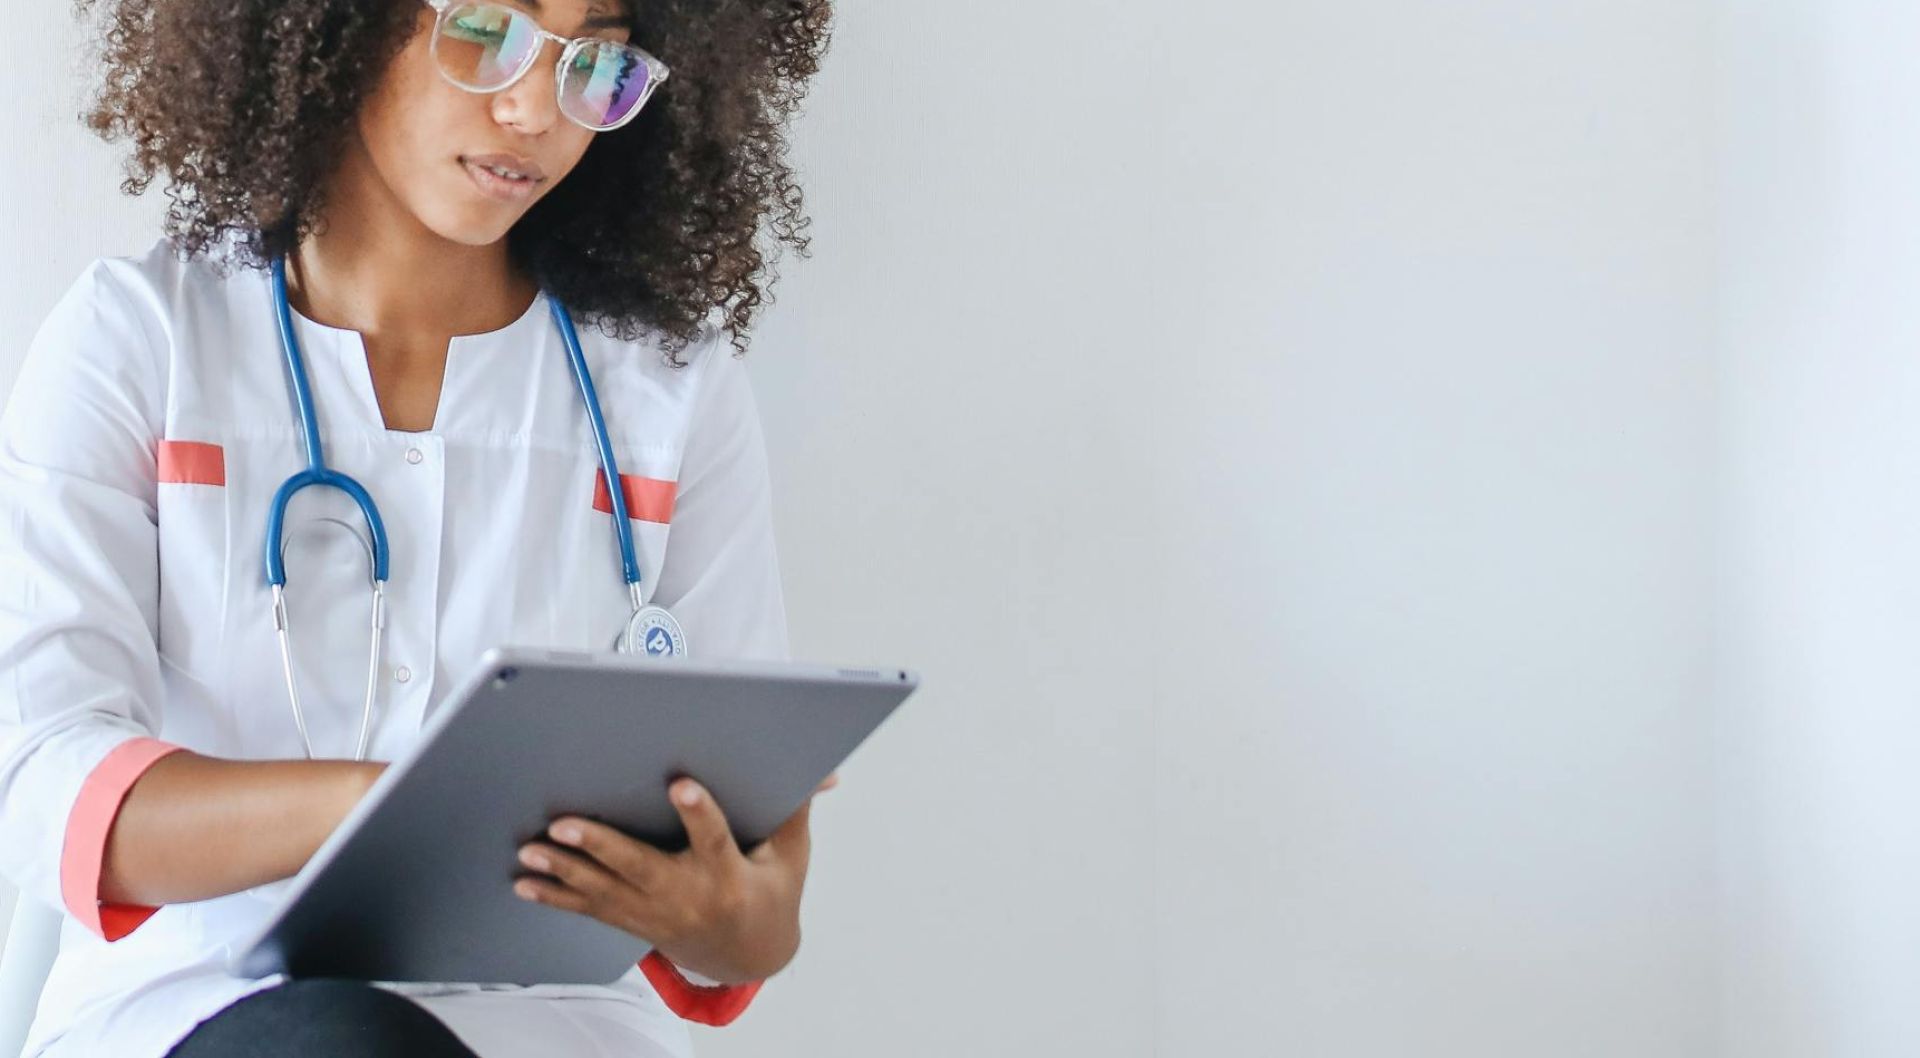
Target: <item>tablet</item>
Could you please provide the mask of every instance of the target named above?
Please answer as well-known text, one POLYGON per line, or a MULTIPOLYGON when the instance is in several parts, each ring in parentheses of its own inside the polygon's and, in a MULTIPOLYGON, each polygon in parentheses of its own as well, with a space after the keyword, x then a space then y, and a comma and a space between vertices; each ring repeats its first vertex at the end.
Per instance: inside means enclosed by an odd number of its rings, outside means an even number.
POLYGON ((264 926, 232 951, 228 972, 254 979, 272 973, 396 982, 609 984, 649 952, 647 942, 587 916, 522 899, 512 893, 512 879, 530 872, 517 861, 517 850, 561 814, 582 814, 667 850, 684 849, 687 839, 665 790, 672 779, 689 774, 710 790, 744 849, 764 841, 918 687, 917 674, 901 669, 848 669, 779 662, 716 662, 546 650, 498 649, 446 700, 407 755, 393 762, 288 885, 264 926))

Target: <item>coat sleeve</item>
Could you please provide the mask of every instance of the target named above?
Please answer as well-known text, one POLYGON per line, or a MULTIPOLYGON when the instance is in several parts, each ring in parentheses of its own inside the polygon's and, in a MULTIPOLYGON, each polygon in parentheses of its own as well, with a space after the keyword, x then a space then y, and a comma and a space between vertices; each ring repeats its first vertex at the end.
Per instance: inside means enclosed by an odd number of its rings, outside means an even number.
MULTIPOLYGON (((682 459, 669 542, 652 601, 670 610, 686 632, 689 656, 702 659, 787 660, 790 648, 774 531, 769 464, 760 417, 745 365, 722 336, 702 356, 700 386, 682 459)), ((639 963, 642 971, 672 1009, 683 1018, 711 1025, 725 1025, 741 1015, 761 986, 759 982, 726 987, 679 968, 654 951, 639 963)))
POLYGON ((106 262, 96 263, 59 302, 31 344, 0 422, 0 872, 26 896, 66 910, 97 936, 113 941, 137 928, 156 908, 100 903, 99 884, 109 830, 126 791, 153 761, 179 748, 158 739, 163 691, 157 641, 159 586, 155 447, 164 399, 154 345, 106 262))

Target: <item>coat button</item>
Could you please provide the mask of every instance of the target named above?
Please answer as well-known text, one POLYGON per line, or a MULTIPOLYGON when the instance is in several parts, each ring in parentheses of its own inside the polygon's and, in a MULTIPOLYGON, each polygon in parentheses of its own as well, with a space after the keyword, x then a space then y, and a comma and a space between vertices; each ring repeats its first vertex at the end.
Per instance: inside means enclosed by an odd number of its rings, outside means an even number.
POLYGON ((410 464, 418 465, 422 462, 424 457, 422 452, 417 448, 409 448, 405 454, 406 461, 410 464))
POLYGON ((412 673, 409 667, 403 665, 395 669, 394 676, 395 680, 400 683, 406 683, 410 681, 412 677, 412 673))

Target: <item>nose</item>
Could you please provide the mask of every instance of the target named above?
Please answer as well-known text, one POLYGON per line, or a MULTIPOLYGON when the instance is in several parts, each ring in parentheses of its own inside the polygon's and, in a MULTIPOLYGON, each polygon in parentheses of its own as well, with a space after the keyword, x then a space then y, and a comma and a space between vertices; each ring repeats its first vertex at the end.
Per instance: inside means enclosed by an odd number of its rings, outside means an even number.
POLYGON ((507 89, 494 93, 491 99, 492 116, 500 125, 528 135, 539 135, 551 129, 563 117, 558 109, 555 55, 561 44, 546 39, 527 74, 507 89))

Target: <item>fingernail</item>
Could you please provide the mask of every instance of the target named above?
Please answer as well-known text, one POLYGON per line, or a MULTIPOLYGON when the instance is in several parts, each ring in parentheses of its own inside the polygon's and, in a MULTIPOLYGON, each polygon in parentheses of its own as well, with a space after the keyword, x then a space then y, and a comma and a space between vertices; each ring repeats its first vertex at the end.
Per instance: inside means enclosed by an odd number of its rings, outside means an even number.
POLYGON ((550 829, 551 834, 556 840, 568 844, 577 844, 581 838, 582 833, 578 825, 570 822, 555 823, 550 829))
POLYGON ((522 881, 516 882, 513 887, 515 894, 521 898, 531 900, 535 898, 535 890, 531 883, 522 881))
POLYGON ((543 853, 531 848, 523 848, 520 853, 520 859, 524 864, 537 870, 547 870, 551 863, 543 853))
POLYGON ((688 780, 682 784, 676 796, 681 805, 690 807, 700 803, 701 791, 697 783, 688 780))

